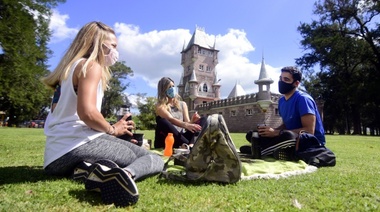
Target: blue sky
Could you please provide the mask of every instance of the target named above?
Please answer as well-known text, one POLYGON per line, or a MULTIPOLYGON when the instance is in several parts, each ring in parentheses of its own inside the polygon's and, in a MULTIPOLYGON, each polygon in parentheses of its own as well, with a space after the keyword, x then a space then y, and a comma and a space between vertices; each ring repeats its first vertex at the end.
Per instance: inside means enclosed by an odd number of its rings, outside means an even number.
POLYGON ((304 0, 274 0, 264 1, 242 0, 195 0, 191 1, 177 0, 162 0, 158 1, 148 0, 129 1, 109 0, 105 1, 95 0, 67 0, 66 3, 60 5, 54 9, 50 25, 53 35, 48 47, 54 52, 49 61, 50 69, 53 70, 80 28, 85 24, 91 21, 100 21, 113 27, 117 34, 119 44, 120 60, 125 62, 134 72, 134 76, 128 79, 130 86, 126 92, 133 101, 135 93, 147 93, 147 96, 156 96, 156 86, 159 79, 164 76, 169 76, 178 83, 183 69, 180 63, 182 46, 189 41, 196 26, 204 28, 211 41, 216 40, 216 47, 219 51, 219 63, 216 68, 221 84, 221 97, 226 98, 236 83, 240 84, 247 94, 257 92, 258 87, 253 81, 258 79, 262 57, 264 56, 267 71, 270 77, 275 81, 271 86, 271 92, 278 92, 277 81, 281 67, 296 64, 294 59, 302 56, 303 52, 299 43, 301 38, 297 29, 301 22, 311 23, 313 17, 312 13, 314 1, 304 0))

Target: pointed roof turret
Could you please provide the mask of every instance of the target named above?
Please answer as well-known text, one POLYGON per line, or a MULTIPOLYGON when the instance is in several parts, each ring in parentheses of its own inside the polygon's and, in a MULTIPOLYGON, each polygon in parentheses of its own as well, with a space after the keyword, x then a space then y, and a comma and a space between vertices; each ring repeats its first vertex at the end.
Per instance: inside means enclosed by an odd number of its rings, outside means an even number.
POLYGON ((216 85, 219 85, 219 83, 221 79, 218 79, 218 76, 216 70, 214 73, 215 78, 214 76, 214 83, 212 84, 216 85))
POLYGON ((206 48, 210 49, 214 49, 215 45, 215 43, 213 44, 210 43, 206 34, 204 28, 203 28, 196 26, 196 28, 187 46, 183 51, 185 51, 192 47, 190 46, 197 45, 206 48))
POLYGON ((189 80, 189 82, 198 82, 196 76, 194 69, 192 73, 192 74, 189 80))
POLYGON ((263 84, 268 83, 270 84, 274 82, 271 78, 268 78, 267 73, 265 66, 265 64, 264 57, 262 57, 261 67, 260 72, 259 79, 254 81, 255 84, 261 84, 259 83, 263 84))
POLYGON ((239 96, 246 95, 246 93, 240 84, 239 85, 237 81, 234 87, 228 96, 228 98, 231 98, 239 96))
POLYGON ((178 86, 182 86, 183 84, 183 76, 184 74, 182 72, 181 76, 180 81, 178 85, 178 86))

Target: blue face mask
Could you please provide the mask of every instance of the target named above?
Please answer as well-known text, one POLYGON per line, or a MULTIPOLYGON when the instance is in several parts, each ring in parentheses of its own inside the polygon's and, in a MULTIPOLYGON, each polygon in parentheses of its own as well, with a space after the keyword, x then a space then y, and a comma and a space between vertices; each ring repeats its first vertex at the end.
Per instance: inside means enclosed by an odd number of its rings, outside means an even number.
POLYGON ((166 92, 166 95, 170 98, 174 98, 176 94, 175 88, 174 87, 170 87, 166 92))

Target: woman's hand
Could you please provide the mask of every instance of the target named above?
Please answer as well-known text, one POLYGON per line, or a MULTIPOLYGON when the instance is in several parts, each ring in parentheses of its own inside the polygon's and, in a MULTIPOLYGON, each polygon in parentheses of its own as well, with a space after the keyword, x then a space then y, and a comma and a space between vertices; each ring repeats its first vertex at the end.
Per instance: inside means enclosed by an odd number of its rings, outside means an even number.
POLYGON ((199 113, 198 115, 197 110, 193 115, 191 119, 191 123, 196 123, 200 118, 199 113))
POLYGON ((199 125, 197 124, 193 124, 187 123, 185 125, 185 129, 190 131, 194 133, 195 132, 197 132, 201 130, 203 128, 199 125))
POLYGON ((126 121, 128 120, 126 119, 132 115, 129 113, 125 114, 120 120, 113 125, 115 128, 115 136, 119 136, 122 135, 127 134, 131 136, 133 136, 132 130, 135 129, 135 125, 134 121, 130 120, 126 121))

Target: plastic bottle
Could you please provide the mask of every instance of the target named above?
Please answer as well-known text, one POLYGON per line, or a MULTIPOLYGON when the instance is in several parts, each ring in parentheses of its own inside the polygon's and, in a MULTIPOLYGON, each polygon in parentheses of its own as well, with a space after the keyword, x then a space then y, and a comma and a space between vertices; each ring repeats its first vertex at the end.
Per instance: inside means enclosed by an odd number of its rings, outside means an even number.
POLYGON ((168 133, 168 134, 165 139, 165 143, 164 156, 166 156, 170 157, 173 153, 174 138, 172 133, 168 133))

